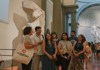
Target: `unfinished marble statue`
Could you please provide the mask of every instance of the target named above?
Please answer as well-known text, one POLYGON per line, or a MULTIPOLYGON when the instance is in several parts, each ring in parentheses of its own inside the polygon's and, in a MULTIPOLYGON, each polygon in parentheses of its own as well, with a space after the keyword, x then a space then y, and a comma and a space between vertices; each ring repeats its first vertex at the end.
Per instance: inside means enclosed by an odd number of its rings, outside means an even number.
POLYGON ((18 35, 13 41, 13 49, 15 46, 15 49, 17 45, 19 41, 20 42, 23 35, 22 32, 22 28, 25 26, 32 26, 33 29, 33 31, 36 26, 41 26, 42 28, 43 33, 42 31, 43 34, 44 32, 44 28, 45 20, 45 14, 43 10, 36 4, 35 5, 34 1, 30 0, 19 0, 22 2, 19 4, 23 4, 19 6, 21 7, 18 9, 24 10, 20 12, 23 13, 25 13, 24 18, 23 15, 20 14, 18 10, 18 14, 17 11, 16 13, 17 9, 13 15, 13 19, 16 26, 18 30, 18 35), (26 18, 27 16, 27 20, 26 18))
POLYGON ((26 13, 28 18, 28 24, 33 27, 33 29, 37 26, 41 26, 42 28, 43 33, 42 31, 43 34, 44 32, 44 28, 45 18, 45 14, 43 10, 35 3, 31 0, 27 1, 23 1, 22 4, 23 9, 26 13))
MULTIPOLYGON (((13 45, 13 49, 17 49, 16 48, 20 41, 21 43, 23 40, 22 35, 23 37, 23 32, 22 31, 23 27, 28 26, 32 26, 33 29, 33 31, 36 26, 41 26, 42 28, 43 33, 42 31, 43 34, 44 32, 45 18, 45 12, 36 4, 35 4, 33 0, 14 0, 15 2, 14 3, 18 5, 15 6, 14 4, 14 9, 13 20, 18 31, 18 33, 17 37, 15 37, 12 43, 13 45)), ((13 65, 19 64, 17 62, 13 62, 13 65)))

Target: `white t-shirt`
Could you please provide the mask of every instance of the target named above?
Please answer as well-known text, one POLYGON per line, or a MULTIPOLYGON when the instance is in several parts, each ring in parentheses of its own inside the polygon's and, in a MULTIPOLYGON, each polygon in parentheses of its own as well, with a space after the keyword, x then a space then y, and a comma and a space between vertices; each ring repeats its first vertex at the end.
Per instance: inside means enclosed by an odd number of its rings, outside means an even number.
MULTIPOLYGON (((38 36, 35 34, 34 34, 32 38, 33 42, 39 42, 43 40, 43 39, 42 35, 38 36)), ((38 50, 35 51, 35 53, 39 55, 43 55, 42 46, 42 44, 38 45, 37 48, 38 50)))

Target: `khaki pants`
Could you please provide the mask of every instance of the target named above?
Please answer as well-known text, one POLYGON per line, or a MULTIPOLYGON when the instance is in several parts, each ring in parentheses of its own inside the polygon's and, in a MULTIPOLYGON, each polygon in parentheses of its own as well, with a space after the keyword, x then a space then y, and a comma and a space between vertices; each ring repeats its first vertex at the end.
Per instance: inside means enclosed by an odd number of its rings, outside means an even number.
POLYGON ((33 66, 34 70, 39 70, 39 65, 41 60, 42 62, 42 55, 40 55, 34 54, 34 56, 33 62, 34 68, 33 66))

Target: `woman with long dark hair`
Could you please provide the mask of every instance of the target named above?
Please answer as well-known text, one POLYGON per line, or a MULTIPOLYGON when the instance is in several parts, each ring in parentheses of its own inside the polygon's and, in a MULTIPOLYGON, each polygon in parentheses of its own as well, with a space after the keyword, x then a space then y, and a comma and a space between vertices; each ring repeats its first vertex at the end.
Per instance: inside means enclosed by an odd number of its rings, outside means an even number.
POLYGON ((85 35, 80 34, 79 36, 78 34, 78 41, 73 43, 75 44, 72 46, 74 46, 73 49, 73 58, 71 64, 70 70, 84 70, 84 61, 85 55, 84 54, 86 46, 87 45, 86 40, 84 36, 85 35))
POLYGON ((61 57, 58 50, 58 46, 59 40, 57 35, 56 32, 52 32, 51 35, 52 38, 52 42, 56 42, 57 48, 57 53, 56 60, 55 63, 56 61, 57 70, 61 70, 61 57))
POLYGON ((42 70, 56 70, 56 67, 55 62, 57 50, 56 46, 56 42, 52 42, 51 35, 50 33, 46 33, 45 36, 45 45, 43 47, 43 52, 44 52, 42 64, 42 70))
POLYGON ((58 49, 60 53, 61 59, 61 64, 62 70, 68 70, 69 68, 70 61, 71 57, 72 47, 71 41, 69 41, 68 36, 68 34, 67 33, 63 33, 61 37, 61 40, 58 45, 58 49))

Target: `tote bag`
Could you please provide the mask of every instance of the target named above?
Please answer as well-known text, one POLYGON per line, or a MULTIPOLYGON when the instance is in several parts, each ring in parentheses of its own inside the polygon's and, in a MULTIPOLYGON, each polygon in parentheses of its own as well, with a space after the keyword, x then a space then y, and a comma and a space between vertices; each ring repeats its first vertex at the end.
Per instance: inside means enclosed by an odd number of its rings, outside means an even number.
POLYGON ((23 43, 19 43, 19 44, 16 49, 13 56, 13 60, 14 60, 27 65, 29 63, 33 56, 34 50, 35 49, 26 49, 24 46, 24 41, 23 43))

